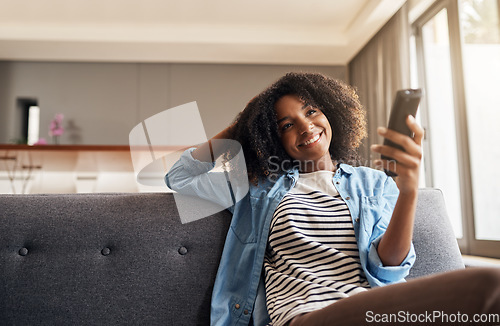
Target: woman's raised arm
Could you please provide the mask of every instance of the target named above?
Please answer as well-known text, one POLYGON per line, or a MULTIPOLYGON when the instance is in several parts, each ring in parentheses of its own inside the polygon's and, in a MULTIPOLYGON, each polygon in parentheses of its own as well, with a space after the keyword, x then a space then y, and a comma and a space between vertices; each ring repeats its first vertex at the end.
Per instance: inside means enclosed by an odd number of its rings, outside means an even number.
POLYGON ((207 162, 214 162, 217 158, 228 150, 227 146, 225 146, 225 143, 220 141, 211 143, 211 140, 216 139, 233 139, 233 131, 237 123, 233 122, 232 124, 220 132, 205 143, 204 143, 191 153, 192 157, 200 161, 207 162))
POLYGON ((392 158, 396 161, 380 160, 378 161, 384 168, 397 173, 396 182, 400 192, 397 202, 394 209, 390 223, 378 246, 377 251, 382 263, 387 266, 396 266, 402 263, 410 250, 413 232, 414 219, 417 201, 418 185, 420 166, 422 155, 422 150, 421 145, 424 133, 423 129, 420 127, 412 116, 408 116, 406 123, 414 133, 414 137, 411 138, 391 130, 384 128, 379 128, 379 134, 397 144, 401 145, 406 151, 402 151, 385 145, 375 145, 371 147, 373 151, 392 158))

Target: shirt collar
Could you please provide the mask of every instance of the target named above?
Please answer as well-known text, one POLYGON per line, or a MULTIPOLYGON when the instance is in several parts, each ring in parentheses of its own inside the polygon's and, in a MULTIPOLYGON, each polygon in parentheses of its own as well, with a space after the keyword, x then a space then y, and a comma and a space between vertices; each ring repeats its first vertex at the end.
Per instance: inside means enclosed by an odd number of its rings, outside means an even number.
POLYGON ((341 171, 348 174, 352 174, 354 172, 354 168, 351 166, 347 164, 341 163, 339 163, 337 167, 338 169, 343 170, 341 171))
MULTIPOLYGON (((342 163, 338 163, 340 164, 337 164, 337 169, 339 169, 343 172, 348 174, 352 174, 354 172, 354 168, 350 165, 342 163)), ((286 172, 286 175, 291 178, 297 179, 299 174, 298 167, 297 169, 296 167, 291 169, 286 172)))
POLYGON ((299 172, 297 167, 291 169, 286 172, 287 177, 295 179, 295 180, 298 179, 299 172))

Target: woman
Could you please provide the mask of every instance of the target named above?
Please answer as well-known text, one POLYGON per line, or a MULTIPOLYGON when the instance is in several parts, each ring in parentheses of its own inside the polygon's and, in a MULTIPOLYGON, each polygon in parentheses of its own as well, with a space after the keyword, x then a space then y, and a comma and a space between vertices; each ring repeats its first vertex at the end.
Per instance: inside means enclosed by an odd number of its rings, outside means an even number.
MULTIPOLYGON (((319 74, 303 73, 289 73, 252 99, 233 124, 211 139, 236 139, 243 148, 250 185, 249 192, 230 209, 233 216, 214 287, 212 299, 211 321, 213 325, 255 324, 264 325, 270 321, 274 325, 361 325, 386 314, 404 311, 419 314, 436 310, 448 313, 486 313, 500 310, 500 273, 490 270, 461 271, 403 283, 416 257, 411 241, 417 196, 423 130, 410 116, 406 122, 415 135, 411 138, 380 127, 379 134, 402 146, 405 151, 379 145, 371 147, 374 152, 394 158, 396 163, 378 159, 377 165, 398 173, 397 182, 380 171, 364 167, 354 167, 345 163, 356 163, 356 150, 366 135, 365 114, 353 89, 341 82, 319 74)), ((213 167, 213 160, 221 155, 232 156, 221 142, 210 141, 197 148, 186 151, 166 176, 167 185, 175 191, 207 198, 221 189, 206 176, 213 167)))

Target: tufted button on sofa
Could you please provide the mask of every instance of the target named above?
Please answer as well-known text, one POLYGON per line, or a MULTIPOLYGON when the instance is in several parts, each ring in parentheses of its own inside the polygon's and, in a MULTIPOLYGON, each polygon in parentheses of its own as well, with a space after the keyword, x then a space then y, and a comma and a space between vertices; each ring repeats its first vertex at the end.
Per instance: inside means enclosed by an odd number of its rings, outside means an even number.
MULTIPOLYGON (((231 215, 227 210, 187 224, 180 223, 173 194, 80 194, 46 195, 0 195, 0 325, 209 325, 210 301, 213 284, 231 215)), ((433 189, 420 190, 414 237, 417 260, 409 277, 415 277, 464 267, 447 217, 441 192, 433 189)))

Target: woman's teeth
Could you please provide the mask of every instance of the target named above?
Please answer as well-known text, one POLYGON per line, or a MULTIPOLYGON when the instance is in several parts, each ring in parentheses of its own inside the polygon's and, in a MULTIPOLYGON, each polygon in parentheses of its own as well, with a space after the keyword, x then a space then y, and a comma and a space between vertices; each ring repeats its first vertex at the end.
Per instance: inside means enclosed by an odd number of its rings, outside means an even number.
POLYGON ((302 145, 306 146, 316 141, 320 138, 320 134, 317 134, 316 136, 302 144, 302 145))

